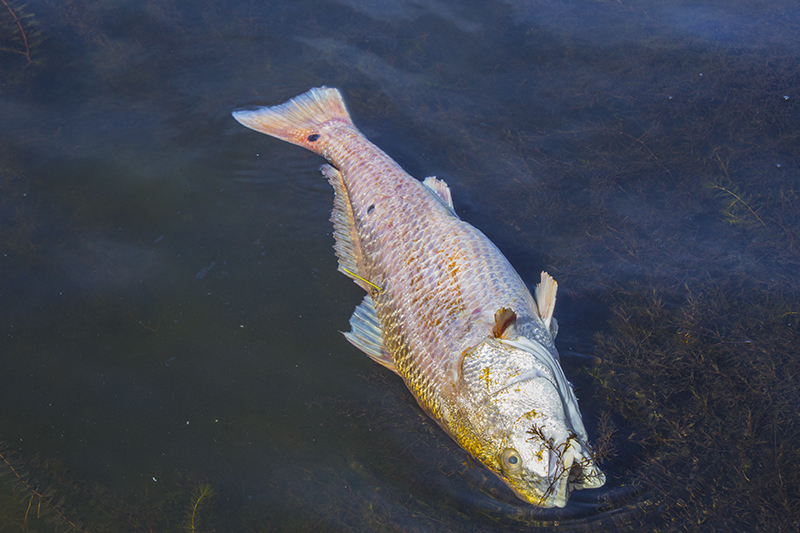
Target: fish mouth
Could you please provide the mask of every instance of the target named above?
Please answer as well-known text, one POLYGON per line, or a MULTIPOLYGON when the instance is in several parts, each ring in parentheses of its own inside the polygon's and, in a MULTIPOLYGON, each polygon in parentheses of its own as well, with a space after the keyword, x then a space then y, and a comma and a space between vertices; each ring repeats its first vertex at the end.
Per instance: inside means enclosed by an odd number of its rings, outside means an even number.
POLYGON ((600 487, 605 483, 605 476, 596 466, 591 451, 584 447, 576 437, 572 436, 556 444, 552 440, 546 441, 548 466, 547 473, 540 476, 530 474, 517 481, 509 484, 519 498, 534 505, 545 508, 561 508, 565 507, 572 491, 600 487))
POLYGON ((591 454, 581 446, 580 442, 569 438, 563 449, 559 446, 550 450, 549 459, 549 475, 550 485, 545 495, 553 507, 563 508, 566 504, 570 494, 575 490, 601 487, 605 482, 605 476, 597 467, 591 454))
POLYGON ((548 454, 548 471, 546 475, 540 477, 531 475, 523 478, 517 487, 512 485, 511 487, 519 498, 534 505, 545 508, 562 508, 566 506, 570 494, 575 487, 570 484, 570 479, 574 479, 581 474, 572 471, 580 468, 580 463, 576 464, 574 451, 567 441, 566 446, 550 447, 548 454))

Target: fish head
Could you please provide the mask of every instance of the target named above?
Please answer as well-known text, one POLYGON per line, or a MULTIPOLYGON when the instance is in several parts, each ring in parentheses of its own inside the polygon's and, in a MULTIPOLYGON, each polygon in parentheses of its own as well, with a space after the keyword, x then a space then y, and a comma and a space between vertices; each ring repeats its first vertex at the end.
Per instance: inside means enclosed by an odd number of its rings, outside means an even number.
POLYGON ((478 443, 476 456, 508 485, 520 499, 541 507, 564 507, 572 490, 601 487, 606 479, 595 463, 572 389, 551 350, 530 339, 519 338, 514 340, 488 339, 467 353, 462 364, 462 379, 474 406, 469 412, 470 424, 476 434, 472 438, 478 443))
POLYGON ((565 506, 572 491, 577 489, 601 487, 606 479, 595 464, 591 449, 557 413, 550 413, 533 410, 517 419, 497 452, 496 459, 499 469, 498 475, 514 492, 521 499, 535 505, 548 508, 565 506))

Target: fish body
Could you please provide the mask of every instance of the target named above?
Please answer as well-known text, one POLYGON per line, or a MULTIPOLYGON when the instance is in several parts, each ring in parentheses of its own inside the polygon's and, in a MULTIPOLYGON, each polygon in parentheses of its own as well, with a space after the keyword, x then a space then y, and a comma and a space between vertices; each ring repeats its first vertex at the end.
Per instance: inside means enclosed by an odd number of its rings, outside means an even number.
POLYGON ((554 342, 557 326, 553 314, 557 284, 544 271, 536 291, 538 303, 503 254, 483 233, 456 216, 447 184, 431 176, 420 183, 355 128, 338 89, 318 87, 281 105, 233 113, 234 118, 247 127, 309 149, 332 163, 321 168, 336 192, 332 217, 339 269, 368 292, 351 319, 351 331, 344 336, 377 362, 399 374, 420 405, 452 438, 498 476, 523 500, 542 507, 564 507, 571 490, 600 487, 606 480, 594 462, 573 390, 564 376, 554 342))

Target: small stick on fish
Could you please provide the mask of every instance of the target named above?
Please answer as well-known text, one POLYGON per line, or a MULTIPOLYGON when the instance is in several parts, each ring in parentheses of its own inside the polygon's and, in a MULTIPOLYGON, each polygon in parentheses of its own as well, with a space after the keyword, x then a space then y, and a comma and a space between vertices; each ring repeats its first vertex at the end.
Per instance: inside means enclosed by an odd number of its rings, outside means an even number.
POLYGON ((343 267, 341 267, 343 271, 363 281, 378 290, 382 292, 383 290, 382 288, 378 286, 366 279, 358 275, 343 267))

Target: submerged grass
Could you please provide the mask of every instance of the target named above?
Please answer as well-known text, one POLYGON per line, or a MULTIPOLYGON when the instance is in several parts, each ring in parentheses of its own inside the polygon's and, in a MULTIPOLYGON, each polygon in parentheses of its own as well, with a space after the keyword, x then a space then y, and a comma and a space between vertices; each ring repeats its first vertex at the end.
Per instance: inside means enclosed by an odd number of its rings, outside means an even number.
POLYGON ((636 443, 638 450, 623 468, 632 481, 646 484, 653 492, 652 502, 664 530, 702 531, 721 530, 782 531, 796 527, 800 509, 800 418, 797 411, 800 362, 796 356, 800 335, 796 294, 772 295, 754 290, 745 280, 733 278, 687 294, 682 304, 666 304, 650 286, 630 287, 618 296, 608 332, 597 337, 605 362, 595 373, 607 406, 622 415, 625 421, 612 439, 636 443))
POLYGON ((0 529, 10 528, 14 531, 59 531, 96 532, 181 531, 200 533, 213 531, 218 521, 212 509, 217 494, 209 483, 178 474, 171 477, 161 476, 161 482, 137 497, 129 497, 124 500, 97 484, 74 480, 68 471, 56 462, 27 459, 9 446, 0 442, 0 529))

